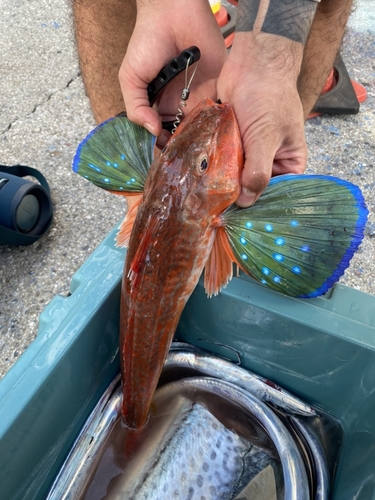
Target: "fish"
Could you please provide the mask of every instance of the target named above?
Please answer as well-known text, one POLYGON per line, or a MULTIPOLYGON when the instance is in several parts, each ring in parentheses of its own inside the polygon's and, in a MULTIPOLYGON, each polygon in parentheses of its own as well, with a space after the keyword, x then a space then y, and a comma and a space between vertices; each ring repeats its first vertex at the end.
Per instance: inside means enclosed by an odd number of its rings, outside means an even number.
POLYGON ((155 154, 155 137, 123 116, 118 116, 101 124, 82 141, 73 160, 73 170, 98 186, 114 193, 126 196, 129 208, 117 236, 117 245, 128 247, 122 280, 120 318, 120 352, 123 388, 123 415, 127 426, 134 429, 142 428, 146 424, 155 389, 181 314, 204 269, 204 285, 208 298, 217 295, 233 277, 233 263, 264 286, 293 297, 314 298, 326 293, 343 274, 363 238, 368 212, 363 195, 358 187, 346 180, 324 175, 287 174, 273 178, 257 202, 249 208, 240 208, 234 204, 240 192, 240 180, 244 161, 240 131, 232 106, 228 103, 218 104, 206 98, 185 118, 160 154, 155 154))
POLYGON ((145 184, 142 202, 139 206, 130 239, 122 283, 120 323, 120 347, 122 358, 124 393, 123 398, 123 416, 130 427, 142 427, 146 422, 152 398, 181 314, 188 299, 193 291, 208 260, 214 243, 216 216, 233 203, 240 194, 240 177, 243 161, 240 134, 232 107, 228 104, 220 105, 202 103, 178 129, 158 159, 152 164, 145 184))
POLYGON ((316 416, 316 412, 313 408, 297 398, 274 383, 249 371, 239 367, 231 362, 224 359, 219 360, 198 349, 190 347, 189 349, 179 347, 184 344, 174 342, 171 346, 170 350, 164 365, 164 370, 177 369, 184 369, 194 373, 196 371, 211 377, 219 378, 235 384, 243 388, 270 406, 278 409, 283 413, 308 417, 316 416))
MULTIPOLYGON (((215 218, 236 200, 240 192, 240 176, 243 164, 243 156, 239 128, 231 105, 203 101, 179 127, 161 154, 152 163, 145 181, 142 199, 135 202, 119 232, 118 241, 129 245, 123 274, 120 313, 120 345, 123 387, 123 414, 128 427, 139 428, 146 423, 150 406, 162 368, 181 314, 186 302, 192 293, 209 258, 215 239, 215 218)), ((138 179, 135 174, 126 180, 134 186, 138 179)), ((90 161, 96 168, 104 163, 90 161)), ((226 272, 232 272, 231 262, 227 259, 230 268, 226 272)))
MULTIPOLYGON (((118 477, 107 495, 108 500, 129 499, 157 500, 177 498, 195 500, 205 499, 216 500, 240 499, 255 498, 244 494, 244 490, 260 482, 259 489, 265 486, 260 480, 262 472, 266 470, 268 488, 273 492, 271 497, 261 495, 257 498, 276 498, 276 478, 282 483, 280 467, 276 459, 271 457, 264 449, 255 445, 232 430, 228 428, 203 405, 185 400, 179 397, 178 412, 174 410, 176 417, 167 430, 163 421, 157 420, 159 441, 145 439, 137 455, 128 461, 126 470, 122 477, 118 477)), ((157 402, 163 396, 157 393, 157 402)))

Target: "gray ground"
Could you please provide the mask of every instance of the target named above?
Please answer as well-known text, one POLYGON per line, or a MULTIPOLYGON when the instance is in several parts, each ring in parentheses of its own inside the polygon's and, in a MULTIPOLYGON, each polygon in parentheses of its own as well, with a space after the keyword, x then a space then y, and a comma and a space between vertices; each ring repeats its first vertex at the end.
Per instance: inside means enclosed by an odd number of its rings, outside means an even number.
MULTIPOLYGON (((35 167, 42 171, 50 183, 55 212, 53 225, 48 234, 30 247, 0 247, 0 377, 4 375, 36 335, 39 315, 55 294, 68 294, 71 277, 125 212, 127 206, 121 198, 106 193, 70 172, 70 164, 78 143, 93 128, 94 123, 79 74, 69 2, 58 0, 0 0, 0 164, 23 164, 35 167)), ((373 261, 375 241, 375 167, 375 0, 358 0, 359 7, 350 24, 341 53, 351 77, 364 86, 368 92, 368 98, 357 116, 331 117, 326 116, 313 119, 306 124, 306 131, 310 157, 308 172, 336 175, 358 184, 362 189, 371 212, 364 242, 341 282, 368 293, 375 294, 375 270, 373 261)))

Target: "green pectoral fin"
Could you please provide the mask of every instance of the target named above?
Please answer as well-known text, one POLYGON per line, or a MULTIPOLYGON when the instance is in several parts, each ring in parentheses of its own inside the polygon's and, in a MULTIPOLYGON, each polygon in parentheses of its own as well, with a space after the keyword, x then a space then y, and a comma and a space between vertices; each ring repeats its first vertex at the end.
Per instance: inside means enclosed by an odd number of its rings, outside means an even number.
POLYGON ((86 178, 101 188, 121 194, 132 194, 142 192, 148 171, 153 159, 156 138, 145 129, 129 121, 127 117, 120 115, 103 123, 94 129, 80 144, 74 158, 72 167, 73 171, 86 178))
POLYGON ((243 209, 233 205, 223 215, 226 233, 232 250, 238 264, 243 270, 268 287, 291 296, 307 298, 319 296, 331 288, 344 272, 363 238, 368 213, 362 193, 358 187, 346 181, 334 177, 314 175, 287 175, 274 178, 254 206, 243 209))

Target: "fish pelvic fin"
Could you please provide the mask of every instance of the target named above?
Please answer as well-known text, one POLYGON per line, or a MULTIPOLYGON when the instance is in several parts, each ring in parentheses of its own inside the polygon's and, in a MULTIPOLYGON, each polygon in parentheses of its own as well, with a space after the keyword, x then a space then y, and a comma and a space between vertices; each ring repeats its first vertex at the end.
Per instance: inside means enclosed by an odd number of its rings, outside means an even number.
POLYGON ((119 228, 116 238, 116 247, 122 247, 127 248, 129 244, 130 237, 138 210, 141 201, 144 195, 137 195, 131 196, 127 196, 128 207, 128 211, 126 215, 119 228))
POLYGON ((153 160, 156 138, 145 129, 129 121, 127 117, 119 115, 104 122, 98 126, 82 141, 78 147, 72 163, 72 170, 92 182, 97 186, 116 194, 125 195, 139 193, 143 191, 145 180, 150 166, 153 160))
POLYGON ((205 266, 204 275, 204 286, 207 296, 210 298, 217 295, 229 282, 233 276, 233 262, 235 262, 235 258, 232 251, 226 234, 224 228, 218 226, 210 254, 205 266))
POLYGON ((252 207, 242 208, 233 205, 221 215, 230 246, 236 262, 242 270, 267 287, 293 297, 306 298, 317 297, 327 292, 339 279, 349 265, 351 259, 363 239, 368 212, 363 196, 359 188, 351 183, 335 177, 320 175, 297 175, 289 174, 273 178, 263 194, 252 207))

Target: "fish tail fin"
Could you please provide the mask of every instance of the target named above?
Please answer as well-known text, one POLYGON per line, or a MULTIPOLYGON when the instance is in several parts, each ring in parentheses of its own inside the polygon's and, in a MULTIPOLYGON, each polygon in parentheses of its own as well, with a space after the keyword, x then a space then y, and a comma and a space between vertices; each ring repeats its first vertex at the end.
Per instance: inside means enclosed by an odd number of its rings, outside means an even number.
POLYGON ((344 180, 328 176, 314 175, 296 175, 290 174, 274 178, 256 203, 248 208, 230 207, 222 216, 227 237, 236 262, 244 271, 266 286, 285 294, 295 297, 306 298, 317 297, 328 291, 344 272, 363 238, 368 212, 362 193, 358 187, 344 180))
POLYGON ((233 278, 233 262, 235 262, 235 258, 232 251, 226 234, 222 227, 218 227, 216 230, 216 234, 210 255, 205 266, 204 279, 204 286, 207 296, 211 297, 218 294, 228 283, 233 278))
POLYGON ((143 192, 145 180, 154 155, 154 149, 156 138, 145 129, 129 121, 127 117, 119 115, 106 121, 95 128, 79 145, 73 160, 72 170, 100 187, 113 193, 123 195, 143 192))
POLYGON ((127 248, 129 244, 130 237, 141 200, 142 200, 142 195, 137 195, 133 196, 127 196, 128 204, 128 211, 126 215, 119 228, 116 238, 116 246, 127 248))

